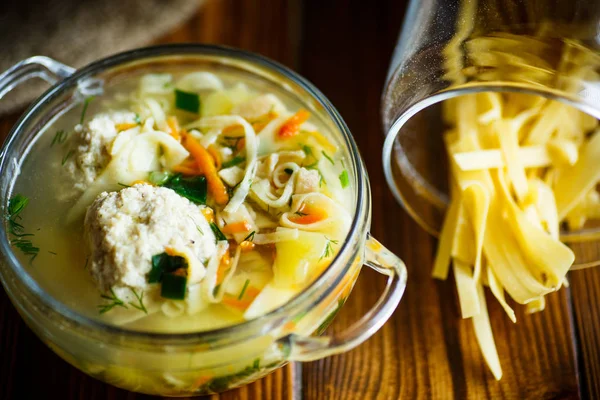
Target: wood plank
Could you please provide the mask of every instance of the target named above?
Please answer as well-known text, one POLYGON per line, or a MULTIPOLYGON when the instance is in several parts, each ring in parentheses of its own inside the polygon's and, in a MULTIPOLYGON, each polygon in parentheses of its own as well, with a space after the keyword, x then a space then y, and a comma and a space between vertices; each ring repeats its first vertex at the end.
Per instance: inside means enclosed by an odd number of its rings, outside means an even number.
POLYGON ((571 272, 569 277, 572 302, 579 353, 579 363, 581 374, 581 392, 583 398, 595 399, 600 398, 600 267, 571 272))
MULTIPOLYGON (((523 308, 518 308, 519 323, 514 326, 490 297, 490 314, 504 372, 503 380, 497 383, 488 371, 477 346, 470 323, 460 319, 452 282, 435 282, 429 276, 436 243, 404 213, 392 197, 384 181, 381 163, 382 134, 379 113, 379 99, 403 10, 401 1, 355 2, 333 0, 328 2, 310 1, 305 5, 305 25, 311 29, 304 32, 301 72, 327 95, 342 114, 352 131, 366 162, 373 193, 373 234, 393 251, 403 257, 409 268, 409 282, 405 297, 391 321, 369 341, 349 353, 304 365, 303 383, 305 399, 417 398, 518 398, 522 399, 577 398, 577 374, 570 332, 569 308, 565 291, 549 296, 547 311, 531 316, 524 315, 523 308)), ((332 328, 334 332, 354 321, 373 304, 382 285, 382 278, 373 273, 367 273, 359 279, 359 283, 332 328)))

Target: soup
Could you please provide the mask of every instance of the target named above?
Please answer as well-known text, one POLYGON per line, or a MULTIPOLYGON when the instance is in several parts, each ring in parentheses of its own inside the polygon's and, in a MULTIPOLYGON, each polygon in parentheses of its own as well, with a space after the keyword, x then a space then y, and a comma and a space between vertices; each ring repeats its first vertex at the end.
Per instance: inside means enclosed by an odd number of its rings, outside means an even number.
POLYGON ((289 95, 251 80, 240 81, 234 74, 200 72, 148 74, 112 85, 98 98, 88 97, 80 107, 70 110, 45 128, 24 158, 12 192, 8 218, 13 247, 34 278, 52 296, 85 315, 130 329, 157 332, 188 332, 208 330, 243 322, 278 308, 310 284, 331 263, 350 229, 355 202, 344 158, 331 134, 289 95))

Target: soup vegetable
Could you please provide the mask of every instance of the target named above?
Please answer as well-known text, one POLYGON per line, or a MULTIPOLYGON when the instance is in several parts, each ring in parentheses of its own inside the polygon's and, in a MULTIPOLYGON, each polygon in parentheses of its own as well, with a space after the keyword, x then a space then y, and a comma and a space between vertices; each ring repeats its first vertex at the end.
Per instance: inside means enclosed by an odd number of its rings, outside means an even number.
POLYGON ((260 87, 244 84, 229 76, 200 71, 187 74, 148 74, 133 82, 126 82, 99 98, 86 98, 80 114, 68 113, 54 122, 26 156, 11 199, 8 218, 14 245, 31 264, 32 275, 54 296, 81 312, 117 325, 142 330, 164 332, 200 331, 235 324, 264 314, 286 303, 324 271, 333 259, 349 231, 353 204, 350 178, 342 155, 333 141, 304 108, 260 87))
POLYGON ((479 93, 449 100, 444 105, 444 119, 450 126, 444 137, 451 165, 451 202, 444 221, 433 272, 435 278, 446 279, 452 265, 463 318, 472 319, 478 342, 487 363, 496 379, 501 379, 502 372, 489 320, 483 287, 488 286, 511 320, 516 323, 515 312, 505 298, 505 292, 517 303, 526 305, 528 314, 545 309, 545 296, 567 284, 566 275, 575 260, 574 252, 559 240, 560 225, 572 230, 581 229, 587 221, 600 218, 600 197, 596 189, 599 179, 600 133, 596 119, 562 103, 522 94, 479 93))

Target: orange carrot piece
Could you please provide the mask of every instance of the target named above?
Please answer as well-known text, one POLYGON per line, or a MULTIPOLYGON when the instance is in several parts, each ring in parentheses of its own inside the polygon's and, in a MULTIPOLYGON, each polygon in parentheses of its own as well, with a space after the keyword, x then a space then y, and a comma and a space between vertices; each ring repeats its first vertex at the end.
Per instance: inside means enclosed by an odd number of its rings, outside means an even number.
POLYGON ((186 134, 184 137, 183 145, 190 153, 194 158, 199 168, 204 174, 207 180, 209 192, 214 197, 216 204, 223 205, 228 202, 229 198, 226 187, 218 175, 217 171, 210 155, 206 149, 194 138, 190 135, 186 134))
POLYGON ((180 173, 184 175, 201 175, 201 172, 197 169, 199 168, 192 168, 185 166, 183 164, 175 166, 172 169, 173 172, 180 173))
POLYGON ((202 213, 209 224, 214 222, 214 211, 209 207, 204 207, 201 209, 201 213, 202 213))
POLYGON ((248 232, 251 230, 251 226, 248 222, 244 220, 244 221, 237 222, 225 225, 221 230, 222 232, 226 234, 230 234, 248 232))
POLYGON ((203 385, 210 381, 213 377, 209 375, 202 375, 194 382, 191 388, 193 389, 191 390, 196 390, 202 386, 203 385))
POLYGON ((222 163, 221 156, 215 146, 211 145, 210 145, 207 150, 213 159, 214 163, 215 166, 217 170, 221 169, 222 163))
POLYGON ((278 133, 279 137, 283 138, 287 138, 292 137, 296 135, 300 132, 300 127, 303 123, 309 119, 310 113, 303 109, 300 110, 286 121, 280 128, 278 133))
POLYGON ((253 287, 250 286, 246 288, 242 299, 231 295, 225 295, 223 298, 222 303, 231 307, 238 309, 242 311, 248 308, 261 291, 253 287))
POLYGON ((150 184, 151 186, 151 183, 145 180, 134 180, 136 181, 132 182, 130 186, 133 186, 137 184, 150 184))
POLYGON ((255 244, 253 242, 246 240, 245 240, 240 243, 241 251, 244 252, 249 252, 253 250, 255 248, 255 244))
POLYGON ((328 216, 324 210, 310 206, 305 203, 296 211, 296 213, 289 218, 292 222, 300 224, 310 224, 325 220, 328 216))
POLYGON ((229 251, 227 251, 223 256, 221 259, 217 272, 217 284, 220 284, 223 280, 225 276, 226 272, 229 268, 231 263, 231 257, 229 251))
POLYGON ((120 124, 116 124, 115 127, 117 130, 119 132, 133 128, 139 125, 135 123, 118 123, 120 124))
POLYGON ((181 137, 180 133, 180 129, 177 118, 174 116, 169 116, 167 119, 167 124, 169 128, 170 132, 169 133, 172 137, 178 141, 180 141, 181 137))

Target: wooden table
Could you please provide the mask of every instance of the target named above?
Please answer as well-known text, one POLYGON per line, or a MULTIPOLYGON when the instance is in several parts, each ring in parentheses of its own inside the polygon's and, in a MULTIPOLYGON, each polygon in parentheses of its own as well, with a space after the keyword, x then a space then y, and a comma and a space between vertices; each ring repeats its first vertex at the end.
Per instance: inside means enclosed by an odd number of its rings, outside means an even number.
MULTIPOLYGON (((547 309, 541 314, 525 315, 521 306, 517 308, 518 324, 513 326, 496 302, 491 302, 490 314, 504 373, 502 381, 496 382, 488 371, 477 346, 471 325, 460 320, 453 284, 431 280, 430 272, 436 241, 417 226, 394 200, 384 181, 381 162, 383 136, 379 115, 379 101, 390 57, 403 18, 405 3, 398 0, 359 1, 315 0, 304 2, 297 0, 211 0, 186 24, 159 42, 197 42, 226 44, 261 53, 297 70, 323 91, 338 109, 352 130, 370 174, 373 196, 373 234, 404 259, 409 269, 409 284, 402 303, 390 321, 368 342, 346 354, 311 363, 290 365, 251 385, 212 398, 233 399, 342 399, 491 398, 534 399, 600 398, 600 269, 575 272, 570 275, 570 287, 548 297, 547 309)), ((24 324, 2 290, 0 297, 0 399, 142 399, 151 397, 127 392, 94 380, 70 366, 45 347, 24 324)), ((375 302, 385 280, 373 272, 364 270, 350 298, 330 330, 340 330, 362 315, 375 302)), ((0 132, 5 135, 17 116, 11 116, 0 121, 0 132)))

